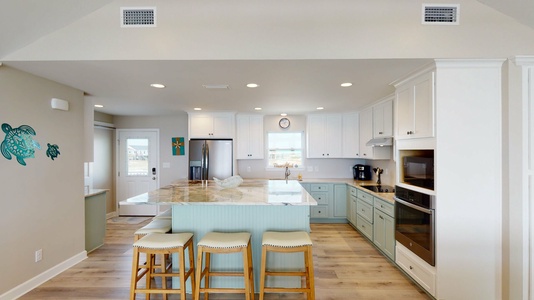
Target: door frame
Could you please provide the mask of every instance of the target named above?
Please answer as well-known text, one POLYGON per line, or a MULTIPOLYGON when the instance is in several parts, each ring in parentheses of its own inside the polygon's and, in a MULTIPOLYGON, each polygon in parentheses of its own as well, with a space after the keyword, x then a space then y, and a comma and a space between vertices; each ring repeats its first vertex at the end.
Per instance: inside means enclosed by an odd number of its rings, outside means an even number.
POLYGON ((152 132, 156 134, 156 153, 155 164, 158 170, 156 178, 156 189, 160 188, 160 178, 159 174, 161 173, 160 162, 160 140, 159 142, 160 130, 157 128, 137 128, 135 129, 116 129, 115 132, 115 163, 116 170, 115 175, 116 188, 115 195, 116 201, 115 205, 117 214, 119 214, 119 206, 120 198, 119 200, 120 184, 120 178, 119 178, 121 158, 120 155, 120 132, 152 132))

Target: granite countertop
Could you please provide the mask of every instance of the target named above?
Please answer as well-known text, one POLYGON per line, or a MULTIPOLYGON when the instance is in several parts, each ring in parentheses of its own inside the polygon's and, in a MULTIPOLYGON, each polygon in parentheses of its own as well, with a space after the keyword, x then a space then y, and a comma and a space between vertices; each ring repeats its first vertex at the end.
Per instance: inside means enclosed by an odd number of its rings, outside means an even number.
POLYGON ((103 193, 107 192, 109 190, 107 189, 90 189, 86 191, 85 192, 85 197, 88 197, 103 193))
POLYGON ((235 188, 223 189, 217 186, 214 181, 210 180, 204 181, 193 181, 183 180, 161 188, 157 190, 127 199, 126 202, 144 204, 168 204, 191 205, 309 205, 317 205, 317 202, 302 187, 298 181, 294 180, 284 181, 286 180, 263 180, 245 179, 241 185, 235 188))

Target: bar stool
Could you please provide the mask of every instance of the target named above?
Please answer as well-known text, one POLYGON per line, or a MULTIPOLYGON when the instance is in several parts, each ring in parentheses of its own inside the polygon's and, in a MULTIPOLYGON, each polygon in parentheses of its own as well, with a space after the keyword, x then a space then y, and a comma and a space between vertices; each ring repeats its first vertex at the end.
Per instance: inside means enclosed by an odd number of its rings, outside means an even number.
MULTIPOLYGON (((172 219, 157 219, 150 222, 150 223, 137 230, 134 234, 134 242, 138 241, 138 240, 147 235, 153 233, 158 233, 162 234, 169 233, 172 228, 172 219)), ((139 266, 139 269, 147 268, 150 259, 154 260, 152 263, 152 267, 157 269, 158 267, 162 272, 164 268, 168 259, 168 255, 163 255, 161 264, 155 264, 155 256, 148 256, 147 254, 146 260, 146 264, 139 266)))
POLYGON ((147 294, 147 299, 150 299, 150 294, 162 294, 164 300, 167 300, 167 294, 181 294, 181 300, 186 300, 186 280, 191 277, 191 287, 193 291, 195 290, 193 239, 193 233, 174 233, 170 234, 152 233, 137 240, 133 245, 134 250, 133 255, 132 271, 130 293, 130 300, 134 300, 136 293, 143 293, 147 294), (162 267, 160 272, 157 272, 153 266, 154 257, 157 255, 167 256, 174 253, 177 253, 179 265, 179 271, 175 273, 172 272, 172 263, 166 264, 162 267), (180 289, 167 289, 167 277, 179 277, 180 281, 180 289), (139 264, 139 259, 140 253, 145 253, 148 259, 146 268, 141 268, 139 264), (152 288, 152 278, 161 277, 161 288, 152 288), (138 288, 138 282, 145 276, 146 278, 146 284, 145 288, 138 288), (186 272, 185 255, 185 249, 188 249, 189 268, 186 272))
POLYGON ((268 231, 263 234, 262 243, 262 248, 260 288, 260 300, 264 300, 264 292, 292 292, 307 293, 307 300, 315 300, 314 276, 313 265, 312 242, 308 233, 303 231, 287 232, 278 232, 268 231), (304 256, 304 271, 291 271, 287 272, 281 271, 266 271, 267 259, 267 251, 283 253, 290 253, 303 252, 304 256), (265 287, 266 276, 294 276, 305 277, 307 286, 298 288, 265 287))
POLYGON ((172 220, 170 219, 153 219, 151 222, 139 229, 134 233, 134 242, 138 240, 142 237, 150 233, 167 233, 171 231, 172 227, 172 220))
POLYGON ((251 241, 251 235, 247 232, 230 233, 212 232, 208 232, 197 244, 197 261, 196 278, 197 286, 193 299, 200 300, 200 293, 204 293, 204 300, 209 300, 209 292, 218 293, 241 293, 245 294, 245 300, 254 300, 254 286, 251 241), (242 252, 243 262, 243 272, 227 272, 219 271, 215 272, 211 271, 211 254, 221 254, 238 253, 242 252), (242 276, 244 279, 244 288, 210 288, 210 279, 215 276, 242 276), (203 255, 205 254, 205 264, 204 268, 202 267, 203 255), (201 282, 204 277, 204 287, 201 286, 201 282))
POLYGON ((172 209, 168 209, 160 213, 153 218, 153 220, 162 219, 172 219, 172 209))

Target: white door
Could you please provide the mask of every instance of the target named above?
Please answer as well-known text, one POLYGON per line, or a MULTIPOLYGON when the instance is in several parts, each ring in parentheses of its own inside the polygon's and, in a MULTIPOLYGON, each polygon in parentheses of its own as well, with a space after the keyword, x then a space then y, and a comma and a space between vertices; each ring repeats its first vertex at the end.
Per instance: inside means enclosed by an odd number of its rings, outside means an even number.
POLYGON ((158 210, 156 205, 137 205, 129 203, 125 203, 124 200, 159 188, 159 151, 158 130, 129 130, 119 129, 117 149, 118 156, 117 189, 117 201, 119 204, 119 215, 156 215, 158 210))

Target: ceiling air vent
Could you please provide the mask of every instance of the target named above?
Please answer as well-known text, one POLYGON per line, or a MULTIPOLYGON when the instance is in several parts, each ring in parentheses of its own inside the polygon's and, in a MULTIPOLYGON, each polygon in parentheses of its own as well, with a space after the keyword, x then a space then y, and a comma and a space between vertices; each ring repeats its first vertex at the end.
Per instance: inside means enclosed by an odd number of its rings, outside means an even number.
POLYGON ((459 5, 439 4, 423 4, 423 18, 422 23, 425 24, 448 25, 459 25, 459 5))
POLYGON ((156 7, 121 7, 121 27, 156 27, 156 7))

